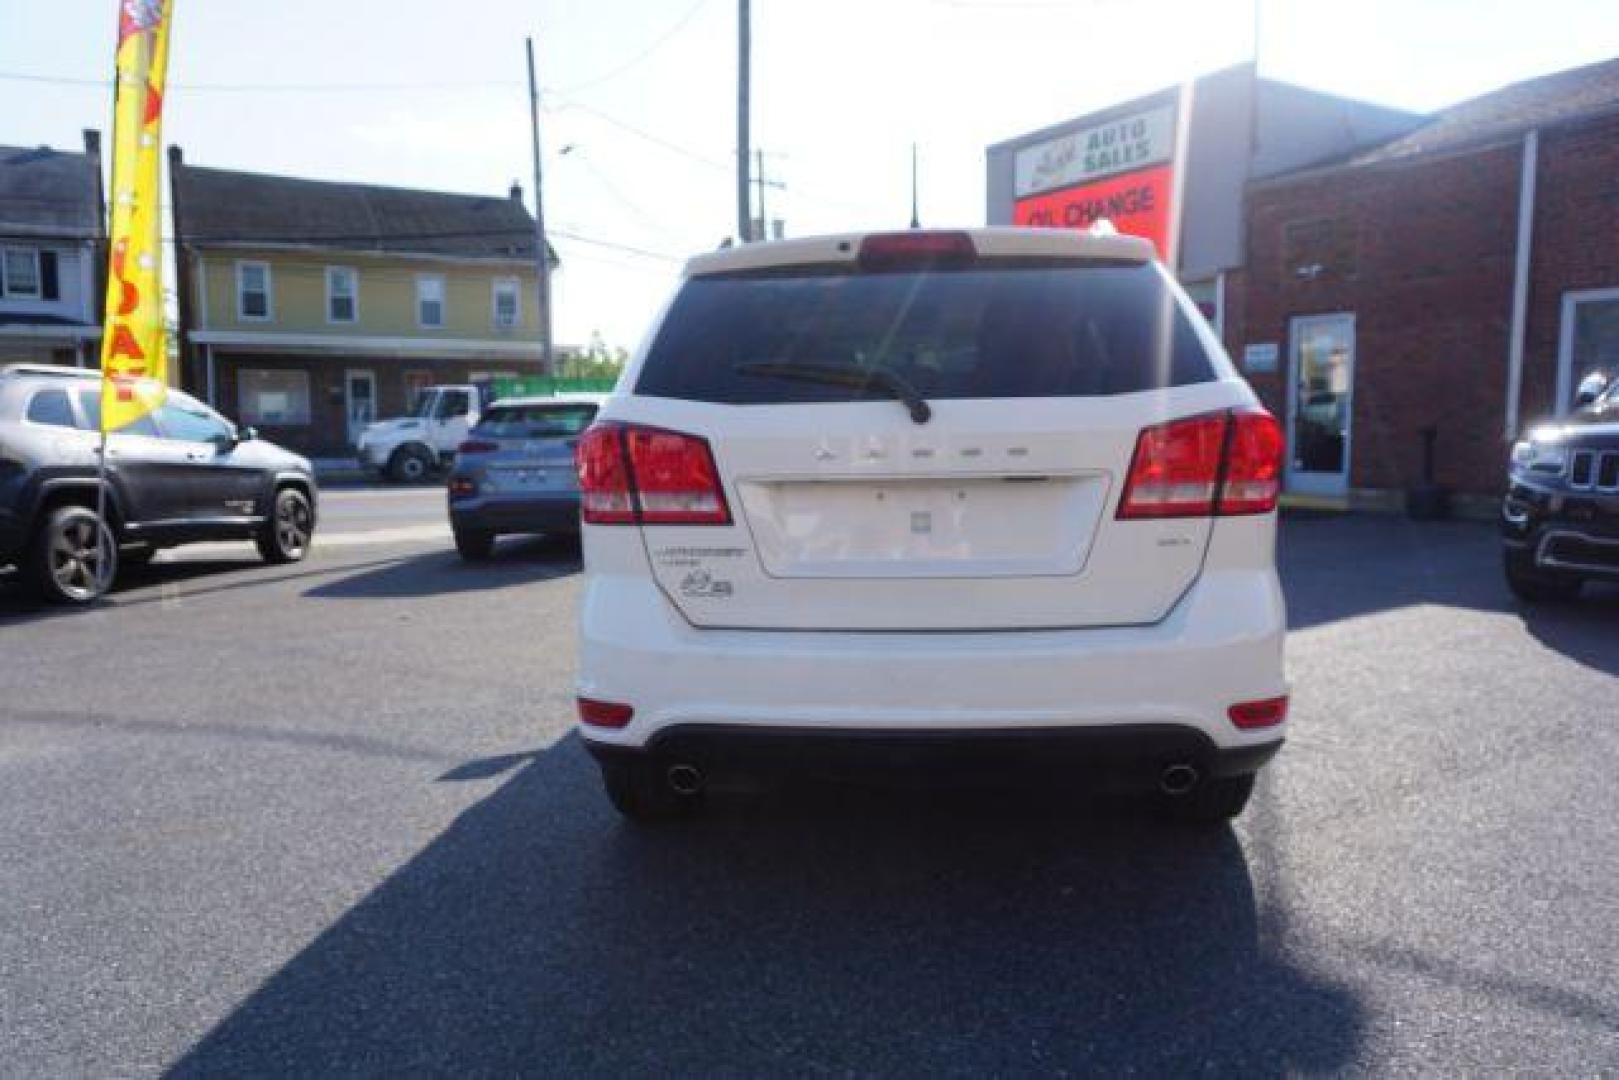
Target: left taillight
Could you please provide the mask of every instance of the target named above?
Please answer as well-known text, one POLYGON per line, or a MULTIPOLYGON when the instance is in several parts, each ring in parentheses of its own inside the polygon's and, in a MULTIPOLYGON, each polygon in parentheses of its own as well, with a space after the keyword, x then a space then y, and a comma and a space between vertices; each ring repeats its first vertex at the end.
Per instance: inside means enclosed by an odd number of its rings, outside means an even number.
POLYGON ((1283 442, 1279 423, 1263 409, 1245 409, 1190 417, 1146 428, 1139 435, 1116 516, 1122 519, 1139 519, 1254 514, 1274 511, 1279 497, 1283 442))
POLYGON ((710 445, 699 436, 653 427, 606 422, 591 426, 581 438, 577 451, 582 520, 590 524, 631 524, 724 525, 732 522, 710 445))

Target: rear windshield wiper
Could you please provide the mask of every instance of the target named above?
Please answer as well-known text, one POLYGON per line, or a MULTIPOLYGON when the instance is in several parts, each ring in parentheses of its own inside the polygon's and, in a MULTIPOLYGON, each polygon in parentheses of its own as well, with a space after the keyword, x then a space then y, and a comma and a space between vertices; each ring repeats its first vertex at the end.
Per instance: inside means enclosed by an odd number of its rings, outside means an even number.
POLYGON ((903 377, 888 368, 782 361, 758 361, 735 364, 732 370, 741 374, 769 376, 823 384, 855 387, 863 390, 874 385, 885 389, 906 406, 914 424, 925 424, 931 419, 932 409, 924 397, 903 377))

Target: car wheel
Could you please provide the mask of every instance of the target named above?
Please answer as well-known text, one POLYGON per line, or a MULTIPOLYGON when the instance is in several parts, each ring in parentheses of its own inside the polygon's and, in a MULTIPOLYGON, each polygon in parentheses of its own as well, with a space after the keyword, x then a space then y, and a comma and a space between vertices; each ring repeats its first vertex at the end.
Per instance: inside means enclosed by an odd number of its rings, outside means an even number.
POLYGON ((407 446, 396 450, 389 459, 388 474, 391 479, 400 483, 418 483, 427 478, 434 464, 431 454, 420 446, 407 446))
POLYGON ((1190 824, 1220 824, 1239 816, 1247 805, 1255 785, 1256 775, 1252 773, 1240 776, 1207 778, 1190 791, 1180 795, 1163 795, 1161 805, 1163 816, 1172 821, 1190 824))
POLYGON ((657 762, 649 760, 608 758, 599 762, 604 788, 615 809, 628 820, 645 825, 692 816, 702 809, 704 802, 702 794, 684 795, 673 791, 657 762))
POLYGON ((58 507, 50 512, 35 538, 30 560, 29 575, 37 590, 49 601, 62 604, 87 605, 99 599, 109 588, 117 572, 118 552, 114 538, 95 512, 85 507, 73 505, 58 507))
POLYGON ((478 562, 487 560, 492 556, 496 537, 491 531, 453 528, 454 541, 457 551, 464 560, 478 562))
POLYGON ((292 487, 285 487, 276 492, 270 516, 261 529, 256 542, 262 558, 270 564, 292 563, 303 559, 307 554, 313 537, 314 517, 310 501, 302 491, 292 487))
POLYGON ((1519 599, 1529 602, 1557 602, 1570 600, 1580 592, 1583 582, 1580 578, 1549 573, 1535 567, 1532 556, 1526 551, 1507 550, 1504 554, 1504 571, 1509 588, 1519 599))

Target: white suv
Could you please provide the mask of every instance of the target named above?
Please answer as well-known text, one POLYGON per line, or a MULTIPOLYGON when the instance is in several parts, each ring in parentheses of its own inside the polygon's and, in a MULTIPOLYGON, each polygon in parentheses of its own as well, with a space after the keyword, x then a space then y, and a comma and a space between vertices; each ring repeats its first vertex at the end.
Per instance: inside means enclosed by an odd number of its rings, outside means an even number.
POLYGON ((1053 777, 1065 783, 1154 790, 1172 815, 1220 821, 1242 811, 1257 771, 1279 748, 1287 701, 1283 669, 1284 605, 1273 563, 1282 436, 1185 295, 1139 239, 1055 231, 984 229, 811 238, 728 249, 691 260, 677 295, 578 447, 586 576, 580 619, 579 726, 616 807, 632 819, 660 818, 694 810, 706 789, 781 768, 833 773, 938 769, 999 781, 1053 777))

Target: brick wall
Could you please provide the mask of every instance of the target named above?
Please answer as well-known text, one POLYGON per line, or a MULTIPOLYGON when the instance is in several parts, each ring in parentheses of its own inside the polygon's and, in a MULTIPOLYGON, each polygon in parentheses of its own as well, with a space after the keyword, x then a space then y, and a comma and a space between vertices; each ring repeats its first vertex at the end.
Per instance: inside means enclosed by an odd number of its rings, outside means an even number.
MULTIPOLYGON (((1553 412, 1563 292, 1597 288, 1619 288, 1619 117, 1609 117, 1573 126, 1541 132, 1524 381, 1521 416, 1526 425, 1553 412)), ((1575 371, 1572 378, 1576 385, 1583 372, 1575 371)))
POLYGON ((320 456, 347 456, 353 449, 347 442, 344 388, 345 371, 352 368, 373 371, 376 380, 378 420, 404 414, 411 405, 407 373, 419 375, 426 384, 467 383, 474 372, 510 372, 516 374, 535 374, 539 369, 536 361, 496 360, 471 361, 410 358, 325 358, 286 356, 238 355, 215 349, 216 407, 226 416, 239 421, 238 374, 239 369, 299 370, 308 373, 310 392, 310 424, 285 427, 257 424, 263 437, 302 453, 320 456))
POLYGON ((1240 363, 1243 344, 1274 341, 1282 351, 1278 373, 1250 378, 1277 416, 1284 416, 1289 319, 1307 314, 1352 313, 1357 317, 1350 484, 1353 488, 1402 489, 1417 482, 1421 473, 1421 428, 1437 426, 1438 480, 1458 491, 1484 493, 1499 490, 1505 450, 1502 436, 1520 146, 1516 141, 1459 155, 1311 174, 1251 186, 1248 193, 1247 269, 1228 280, 1228 346, 1240 363), (1320 267, 1313 278, 1299 275, 1299 267, 1320 267))

